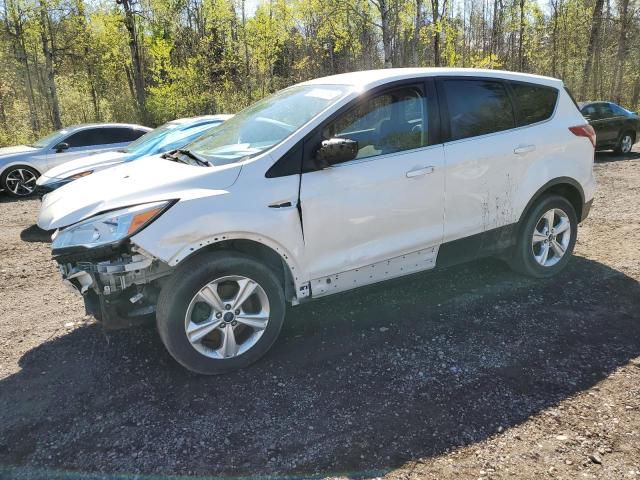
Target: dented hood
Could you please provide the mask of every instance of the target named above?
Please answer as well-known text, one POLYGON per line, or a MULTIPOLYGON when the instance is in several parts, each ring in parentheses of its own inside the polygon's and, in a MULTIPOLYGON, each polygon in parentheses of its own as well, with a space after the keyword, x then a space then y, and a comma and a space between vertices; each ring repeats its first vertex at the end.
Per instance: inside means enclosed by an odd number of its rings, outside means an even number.
POLYGON ((102 212, 148 202, 164 200, 194 198, 212 195, 231 186, 239 175, 242 166, 234 164, 217 167, 193 166, 162 159, 158 155, 133 162, 124 163, 95 173, 70 183, 44 196, 37 223, 41 229, 50 230, 68 226, 102 212))

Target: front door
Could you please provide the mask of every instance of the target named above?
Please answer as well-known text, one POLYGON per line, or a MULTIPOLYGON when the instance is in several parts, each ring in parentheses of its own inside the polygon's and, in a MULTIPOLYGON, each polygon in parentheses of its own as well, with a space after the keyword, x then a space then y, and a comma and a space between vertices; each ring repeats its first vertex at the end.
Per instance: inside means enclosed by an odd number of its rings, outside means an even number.
POLYGON ((592 126, 596 132, 596 136, 597 146, 600 147, 610 146, 617 141, 619 125, 619 121, 610 106, 605 103, 600 103, 592 105, 594 112, 588 117, 592 126))
POLYGON ((436 108, 434 98, 428 98, 421 84, 401 87, 379 93, 362 100, 323 128, 321 136, 325 139, 340 137, 358 141, 358 153, 355 159, 320 170, 302 174, 300 195, 305 247, 305 265, 311 279, 312 295, 317 296, 432 267, 443 232, 444 158, 442 145, 433 145, 434 115, 428 111, 436 108))

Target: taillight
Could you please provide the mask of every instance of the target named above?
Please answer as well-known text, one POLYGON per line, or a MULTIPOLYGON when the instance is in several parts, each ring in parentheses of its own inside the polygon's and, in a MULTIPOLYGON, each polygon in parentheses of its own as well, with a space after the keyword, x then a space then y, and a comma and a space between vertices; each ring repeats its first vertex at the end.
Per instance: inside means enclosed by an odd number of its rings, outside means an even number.
POLYGON ((584 125, 569 127, 569 129, 574 135, 582 137, 587 137, 595 148, 596 142, 596 135, 595 131, 591 125, 586 124, 584 125))

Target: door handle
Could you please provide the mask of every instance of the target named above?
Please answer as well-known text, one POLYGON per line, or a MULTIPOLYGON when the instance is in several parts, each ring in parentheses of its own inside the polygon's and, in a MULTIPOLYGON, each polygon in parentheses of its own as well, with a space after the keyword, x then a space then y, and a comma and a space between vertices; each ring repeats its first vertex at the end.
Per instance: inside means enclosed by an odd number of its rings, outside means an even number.
POLYGON ((278 202, 268 205, 269 208, 289 208, 293 207, 293 205, 291 201, 287 201, 283 202, 278 202))
POLYGON ((523 146, 519 146, 514 149, 514 153, 519 155, 529 153, 535 151, 536 147, 535 145, 525 145, 523 146))
POLYGON ((425 167, 415 168, 405 173, 407 178, 411 178, 421 176, 432 173, 435 169, 435 167, 433 166, 427 166, 425 167))

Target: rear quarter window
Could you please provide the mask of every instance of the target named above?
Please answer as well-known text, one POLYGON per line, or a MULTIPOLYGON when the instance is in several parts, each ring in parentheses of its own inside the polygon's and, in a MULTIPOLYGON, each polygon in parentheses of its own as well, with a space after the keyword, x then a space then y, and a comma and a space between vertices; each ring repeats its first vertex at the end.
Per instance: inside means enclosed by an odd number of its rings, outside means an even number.
POLYGON ((554 88, 533 84, 517 82, 509 82, 512 89, 518 127, 528 125, 546 120, 550 118, 554 111, 558 96, 558 90, 554 88))

